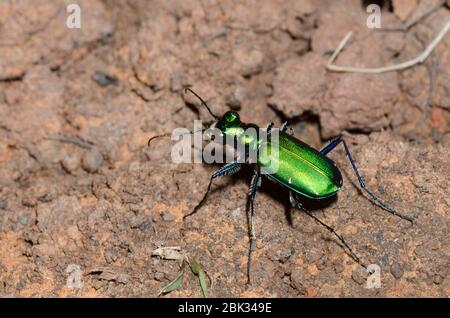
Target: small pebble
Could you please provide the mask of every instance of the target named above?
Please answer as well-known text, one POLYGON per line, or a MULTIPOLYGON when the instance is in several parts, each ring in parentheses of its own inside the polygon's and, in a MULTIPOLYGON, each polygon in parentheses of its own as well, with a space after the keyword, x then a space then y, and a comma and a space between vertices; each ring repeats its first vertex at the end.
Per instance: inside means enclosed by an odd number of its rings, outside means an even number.
POLYGON ((171 213, 167 211, 166 211, 161 214, 162 219, 167 222, 171 222, 175 220, 175 216, 171 213))
POLYGON ((156 272, 154 275, 154 279, 158 281, 163 281, 165 277, 165 274, 161 272, 156 272))
POLYGON ((314 263, 318 261, 322 258, 323 254, 323 252, 317 249, 313 248, 314 249, 307 250, 305 253, 305 259, 310 263, 314 263))
POLYGON ((305 286, 305 276, 304 272, 298 269, 294 269, 291 274, 291 286, 299 291, 299 293, 303 295, 307 294, 307 290, 305 286))
POLYGON ((325 258, 321 258, 320 260, 316 262, 316 266, 318 270, 324 270, 326 267, 327 263, 325 258))
POLYGON ((105 250, 104 257, 107 263, 112 263, 116 261, 118 257, 116 253, 112 251, 108 250, 106 252, 105 250))
POLYGON ((3 199, 0 199, 0 209, 6 209, 7 205, 7 201, 3 199))
POLYGON ((316 297, 318 293, 316 289, 312 287, 311 287, 307 289, 307 297, 316 297))
POLYGON ((133 229, 138 228, 143 222, 143 218, 138 216, 135 216, 131 218, 130 223, 130 227, 133 229))
POLYGON ((121 284, 126 284, 128 282, 128 278, 126 274, 120 273, 117 278, 117 282, 121 284))
POLYGON ((15 288, 19 291, 22 290, 25 286, 25 284, 22 279, 16 284, 15 288))
POLYGON ((14 171, 12 174, 12 178, 14 181, 18 181, 22 176, 22 173, 19 171, 14 171))
POLYGON ((103 87, 114 84, 117 84, 118 80, 116 77, 109 75, 101 71, 96 71, 93 76, 92 79, 99 85, 103 87))
POLYGON ((147 230, 152 229, 152 225, 150 221, 149 220, 145 220, 139 227, 139 229, 143 231, 147 230))
POLYGON ((343 272, 344 271, 344 267, 341 263, 338 263, 334 264, 334 271, 338 274, 343 272))
POLYGON ((29 193, 25 193, 22 199, 22 204, 27 207, 33 207, 37 205, 37 203, 36 199, 33 195, 29 193))
POLYGON ((364 284, 366 281, 366 273, 361 270, 355 270, 352 272, 352 276, 351 276, 354 281, 360 285, 364 284))
POLYGON ((437 285, 441 284, 444 279, 444 277, 440 276, 442 275, 436 274, 433 277, 433 283, 437 285))
POLYGON ((71 173, 78 169, 80 163, 80 159, 77 155, 71 154, 67 154, 69 155, 65 155, 61 162, 62 167, 66 172, 71 173))
POLYGON ((234 55, 234 57, 238 65, 239 69, 239 73, 244 77, 249 77, 256 74, 260 73, 262 71, 262 67, 264 55, 261 51, 257 50, 253 50, 249 52, 244 50, 237 50, 234 55))
POLYGON ((19 218, 19 222, 23 225, 27 225, 29 220, 29 215, 27 214, 22 214, 19 218))
POLYGON ((229 107, 234 110, 239 110, 243 101, 245 97, 245 90, 242 86, 238 86, 229 96, 228 94, 226 102, 229 107))
POLYGON ((282 263, 285 263, 289 258, 292 254, 292 250, 291 250, 287 248, 280 248, 273 252, 273 254, 269 256, 270 258, 270 259, 278 261, 282 263))
POLYGON ((400 279, 403 275, 404 272, 402 268, 399 263, 395 262, 391 265, 390 270, 391 274, 397 279, 400 279))
POLYGON ((130 222, 130 227, 133 229, 139 229, 144 231, 152 228, 152 225, 150 221, 145 218, 141 216, 136 216, 132 218, 130 222))
POLYGON ((97 171, 99 169, 103 162, 103 158, 101 154, 96 148, 92 148, 92 149, 86 152, 85 153, 82 160, 82 168, 88 172, 93 173, 97 171))

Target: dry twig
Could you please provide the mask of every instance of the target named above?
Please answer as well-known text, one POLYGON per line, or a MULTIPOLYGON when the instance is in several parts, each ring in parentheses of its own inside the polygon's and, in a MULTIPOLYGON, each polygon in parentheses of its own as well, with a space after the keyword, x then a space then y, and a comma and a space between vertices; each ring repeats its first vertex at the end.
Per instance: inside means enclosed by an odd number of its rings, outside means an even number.
POLYGON ((441 0, 439 3, 429 9, 421 15, 413 19, 399 27, 377 29, 377 30, 382 31, 404 32, 408 31, 411 28, 440 8, 444 5, 446 4, 447 0, 441 0))
POLYGON ((435 38, 431 42, 428 46, 420 55, 413 59, 397 64, 382 67, 374 68, 368 68, 350 67, 334 65, 333 63, 334 61, 345 46, 352 34, 352 32, 350 32, 346 35, 330 58, 326 67, 328 70, 336 72, 342 72, 365 73, 381 73, 402 70, 410 67, 414 65, 423 63, 431 53, 434 49, 441 41, 450 28, 450 20, 445 25, 435 38))
POLYGON ((75 136, 59 135, 53 135, 46 137, 46 139, 51 140, 53 140, 67 143, 71 143, 77 145, 82 148, 87 149, 91 149, 93 145, 88 142, 83 140, 80 138, 75 136))

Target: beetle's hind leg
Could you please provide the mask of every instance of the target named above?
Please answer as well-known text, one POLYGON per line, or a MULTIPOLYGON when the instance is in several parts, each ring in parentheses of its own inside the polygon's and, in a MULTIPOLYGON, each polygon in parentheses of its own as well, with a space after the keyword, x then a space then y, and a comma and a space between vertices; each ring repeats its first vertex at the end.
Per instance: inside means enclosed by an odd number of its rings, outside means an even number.
POLYGON ((240 170, 241 166, 241 163, 235 162, 230 162, 217 170, 212 174, 208 184, 207 189, 204 195, 201 200, 194 208, 191 212, 186 215, 183 216, 183 220, 188 217, 196 213, 204 203, 211 189, 213 179, 221 176, 234 174, 235 173, 240 170))
POLYGON ((252 256, 254 248, 255 236, 253 216, 254 216, 254 202, 258 188, 261 183, 261 178, 260 169, 256 168, 251 180, 248 194, 249 196, 249 203, 247 211, 248 226, 249 236, 249 249, 247 269, 247 283, 251 285, 251 264, 252 256))
POLYGON ((335 236, 336 236, 341 243, 342 243, 341 247, 343 247, 344 251, 355 261, 360 265, 365 268, 367 268, 367 267, 360 259, 352 249, 346 242, 343 237, 336 232, 333 228, 322 221, 312 213, 305 208, 297 199, 291 191, 289 191, 289 197, 291 205, 295 208, 301 209, 304 212, 318 223, 323 226, 330 232, 335 236))
POLYGON ((334 149, 334 148, 341 143, 343 144, 346 154, 349 160, 357 178, 361 188, 368 194, 375 203, 388 212, 396 216, 413 223, 413 220, 409 217, 403 215, 399 213, 394 209, 389 206, 367 188, 364 181, 359 172, 357 168, 354 160, 351 154, 347 145, 341 135, 331 140, 329 144, 320 151, 321 154, 326 155, 334 149))

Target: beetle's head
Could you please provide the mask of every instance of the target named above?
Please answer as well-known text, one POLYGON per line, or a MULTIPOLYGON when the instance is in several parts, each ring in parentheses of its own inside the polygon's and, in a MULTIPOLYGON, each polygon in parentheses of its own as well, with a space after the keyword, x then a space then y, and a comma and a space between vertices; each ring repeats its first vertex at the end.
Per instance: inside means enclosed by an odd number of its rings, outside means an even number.
POLYGON ((219 129, 224 136, 237 136, 241 134, 244 130, 244 129, 240 120, 240 117, 238 113, 233 111, 228 111, 219 119, 216 125, 216 128, 219 129))
POLYGON ((219 129, 223 137, 229 140, 236 140, 237 142, 247 146, 253 147, 257 147, 258 138, 257 134, 259 129, 256 125, 252 124, 246 124, 240 121, 240 117, 238 113, 234 111, 228 111, 220 118, 218 120, 215 126, 215 128, 219 129))

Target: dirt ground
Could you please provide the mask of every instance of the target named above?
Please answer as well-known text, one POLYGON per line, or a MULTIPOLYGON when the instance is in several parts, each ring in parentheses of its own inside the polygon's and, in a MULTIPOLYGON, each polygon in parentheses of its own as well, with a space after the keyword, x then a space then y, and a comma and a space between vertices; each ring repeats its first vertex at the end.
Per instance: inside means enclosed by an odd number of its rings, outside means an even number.
MULTIPOLYGON (((450 159, 450 34, 446 35, 424 63, 402 71, 377 74, 332 73, 324 65, 347 32, 354 31, 351 41, 335 61, 340 66, 376 67, 405 61, 419 55, 450 19, 448 4, 442 6, 404 32, 375 31, 366 27, 368 1, 259 0, 237 1, 192 0, 162 1, 77 0, 81 7, 81 29, 68 29, 66 6, 73 1, 0 1, 0 296, 36 297, 153 297, 179 273, 180 262, 151 254, 159 247, 180 246, 181 252, 199 261, 208 275, 212 297, 450 296, 449 264, 450 159), (170 160, 171 140, 159 139, 147 148, 147 138, 180 127, 192 128, 194 119, 211 119, 197 101, 182 94, 188 84, 219 114, 231 109, 239 110, 242 120, 264 126, 273 121, 277 126, 287 119, 293 121, 295 136, 320 149, 331 137, 344 133, 367 185, 400 212, 414 218, 414 226, 376 207, 362 194, 342 148, 329 155, 343 171, 344 187, 337 197, 313 212, 340 232, 363 261, 380 266, 381 288, 366 288, 367 274, 339 247, 335 238, 301 211, 288 208, 288 192, 264 178, 255 206, 256 243, 251 286, 245 285, 248 244, 246 206, 250 170, 216 181, 210 197, 198 213, 185 221, 181 219, 200 201, 214 168, 204 164, 172 164, 170 160), (78 286, 67 284, 68 279, 76 279, 78 286)), ((398 27, 422 14, 441 1, 376 1, 382 5, 382 27, 398 27)), ((202 297, 197 278, 187 271, 183 284, 168 297, 202 297)))

